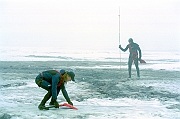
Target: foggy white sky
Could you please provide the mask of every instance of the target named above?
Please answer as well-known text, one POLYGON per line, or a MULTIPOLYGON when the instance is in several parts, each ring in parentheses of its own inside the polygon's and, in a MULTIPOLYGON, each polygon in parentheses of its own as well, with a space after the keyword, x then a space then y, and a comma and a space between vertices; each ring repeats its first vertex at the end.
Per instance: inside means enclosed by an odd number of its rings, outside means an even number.
POLYGON ((80 49, 86 49, 97 48, 103 50, 118 50, 119 40, 119 5, 120 7, 120 42, 124 48, 125 47, 129 38, 132 37, 140 46, 142 50, 180 50, 180 0, 53 0, 49 1, 45 0, 0 0, 0 46, 6 46, 45 47, 69 48, 73 50, 80 49))

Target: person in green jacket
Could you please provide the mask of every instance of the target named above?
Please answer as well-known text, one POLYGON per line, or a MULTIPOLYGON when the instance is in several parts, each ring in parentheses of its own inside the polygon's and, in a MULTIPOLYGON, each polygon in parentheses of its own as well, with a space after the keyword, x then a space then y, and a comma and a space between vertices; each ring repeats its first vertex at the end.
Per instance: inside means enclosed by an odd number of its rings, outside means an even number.
POLYGON ((50 105, 54 105, 56 107, 54 108, 59 108, 59 103, 57 101, 57 97, 61 89, 63 95, 68 103, 71 105, 73 105, 73 104, 70 99, 65 88, 64 84, 69 81, 75 81, 74 79, 75 75, 74 72, 69 72, 62 69, 62 70, 59 71, 55 70, 50 70, 41 72, 36 78, 35 81, 38 86, 48 91, 47 94, 46 94, 38 107, 41 110, 46 109, 44 110, 48 110, 48 109, 45 105, 46 102, 51 98, 50 105), (50 97, 52 96, 52 98, 50 97))
POLYGON ((122 51, 126 52, 124 51, 127 51, 129 48, 129 51, 130 55, 129 53, 128 66, 129 78, 131 78, 131 71, 132 63, 134 62, 136 69, 138 78, 139 76, 140 78, 140 73, 138 63, 139 60, 141 60, 142 54, 141 55, 141 50, 138 44, 133 42, 133 39, 131 38, 130 37, 128 41, 129 43, 124 50, 121 46, 120 44, 119 47, 122 51), (139 53, 139 58, 138 55, 138 51, 139 53))

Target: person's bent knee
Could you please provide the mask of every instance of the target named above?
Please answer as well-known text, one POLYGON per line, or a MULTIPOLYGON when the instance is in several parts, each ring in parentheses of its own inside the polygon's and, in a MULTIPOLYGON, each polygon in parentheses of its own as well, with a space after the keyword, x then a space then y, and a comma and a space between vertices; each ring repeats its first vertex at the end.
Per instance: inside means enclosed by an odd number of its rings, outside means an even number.
POLYGON ((37 78, 36 77, 35 82, 40 88, 41 86, 41 84, 43 80, 42 78, 37 78))
POLYGON ((35 81, 38 86, 48 91, 49 90, 51 89, 51 84, 50 83, 46 81, 41 78, 36 78, 35 81))

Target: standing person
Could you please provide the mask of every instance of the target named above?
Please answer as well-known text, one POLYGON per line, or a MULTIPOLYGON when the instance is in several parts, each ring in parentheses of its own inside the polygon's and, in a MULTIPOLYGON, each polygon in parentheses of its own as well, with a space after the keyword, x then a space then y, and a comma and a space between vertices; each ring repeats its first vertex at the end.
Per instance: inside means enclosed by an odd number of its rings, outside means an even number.
POLYGON ((35 81, 38 86, 48 91, 47 94, 46 94, 38 107, 41 110, 46 109, 44 110, 49 110, 47 109, 49 108, 45 107, 45 103, 51 98, 50 105, 54 105, 56 107, 54 108, 59 108, 59 103, 57 101, 57 97, 61 89, 63 94, 63 95, 67 102, 71 105, 73 105, 73 104, 70 99, 65 88, 64 84, 69 81, 76 81, 74 80, 75 74, 73 72, 69 72, 62 69, 61 71, 60 69, 60 72, 56 70, 51 70, 45 71, 41 73, 36 77, 35 81), (52 99, 51 97, 52 95, 52 99))
POLYGON ((126 52, 129 47, 129 53, 130 51, 128 62, 128 66, 129 78, 131 78, 131 69, 133 61, 134 61, 134 62, 136 69, 138 78, 139 76, 140 78, 140 73, 138 64, 138 60, 142 60, 141 59, 142 54, 141 56, 141 50, 138 44, 133 42, 133 39, 131 38, 130 37, 128 41, 129 43, 124 50, 121 46, 120 44, 119 47, 122 51, 126 52), (138 50, 139 52, 139 59, 138 56, 138 50))

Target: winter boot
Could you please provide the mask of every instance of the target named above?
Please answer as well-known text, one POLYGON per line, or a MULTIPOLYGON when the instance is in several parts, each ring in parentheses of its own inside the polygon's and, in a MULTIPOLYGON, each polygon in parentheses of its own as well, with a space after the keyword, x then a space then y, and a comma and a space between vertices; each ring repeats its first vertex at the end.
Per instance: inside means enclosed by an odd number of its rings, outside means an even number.
POLYGON ((39 110, 49 110, 49 108, 42 104, 41 104, 38 106, 39 110))

